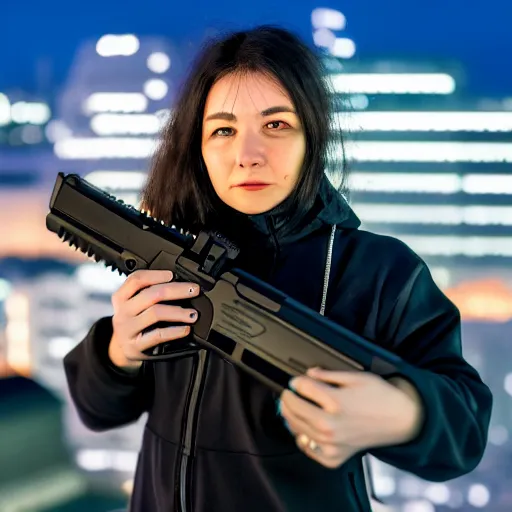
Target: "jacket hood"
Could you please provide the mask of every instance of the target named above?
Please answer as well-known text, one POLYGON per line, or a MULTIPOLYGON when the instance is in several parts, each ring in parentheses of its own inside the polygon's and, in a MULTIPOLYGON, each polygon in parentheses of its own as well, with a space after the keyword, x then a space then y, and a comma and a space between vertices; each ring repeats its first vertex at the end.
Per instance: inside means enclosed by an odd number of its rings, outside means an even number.
POLYGON ((333 186, 325 174, 319 187, 316 199, 312 207, 298 218, 294 218, 290 225, 290 220, 280 209, 279 205, 271 211, 255 215, 246 215, 224 206, 223 211, 214 224, 217 230, 234 242, 243 246, 248 237, 263 244, 271 237, 282 246, 306 237, 310 234, 326 226, 331 226, 335 224, 341 229, 358 229, 361 223, 359 219, 338 190, 333 186))

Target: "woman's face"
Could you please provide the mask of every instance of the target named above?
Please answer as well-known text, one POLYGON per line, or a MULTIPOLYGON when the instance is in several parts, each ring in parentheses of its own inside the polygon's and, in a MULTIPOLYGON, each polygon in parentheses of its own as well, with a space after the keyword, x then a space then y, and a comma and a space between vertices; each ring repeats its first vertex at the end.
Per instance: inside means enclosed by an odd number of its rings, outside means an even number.
POLYGON ((297 182, 305 154, 305 135, 291 100, 283 88, 275 81, 260 73, 230 74, 216 82, 209 92, 204 111, 202 134, 202 153, 213 187, 222 201, 234 209, 247 214, 256 214, 269 211, 288 197, 297 182))

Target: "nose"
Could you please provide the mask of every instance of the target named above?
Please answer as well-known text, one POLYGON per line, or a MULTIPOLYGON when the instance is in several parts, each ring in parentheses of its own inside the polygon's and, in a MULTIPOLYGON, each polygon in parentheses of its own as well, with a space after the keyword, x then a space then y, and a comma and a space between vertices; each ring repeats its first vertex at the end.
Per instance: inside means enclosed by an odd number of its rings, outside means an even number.
POLYGON ((252 133, 247 133, 243 134, 239 133, 237 138, 236 161, 237 166, 244 168, 263 167, 266 162, 266 158, 264 146, 258 134, 252 133))

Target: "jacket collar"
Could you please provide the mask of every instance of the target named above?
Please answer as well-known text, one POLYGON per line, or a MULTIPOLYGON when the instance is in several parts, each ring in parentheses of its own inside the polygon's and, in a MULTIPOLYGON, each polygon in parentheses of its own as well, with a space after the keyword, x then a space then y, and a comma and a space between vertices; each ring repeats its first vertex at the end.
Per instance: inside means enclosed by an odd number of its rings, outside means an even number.
POLYGON ((336 224, 340 229, 357 229, 361 223, 359 219, 338 190, 333 186, 328 178, 324 175, 314 204, 310 210, 305 213, 299 218, 295 218, 291 229, 287 218, 280 210, 279 205, 271 211, 256 215, 245 215, 226 207, 217 219, 216 228, 232 241, 241 245, 247 245, 243 242, 249 238, 265 245, 271 237, 281 246, 297 241, 322 228, 336 224))

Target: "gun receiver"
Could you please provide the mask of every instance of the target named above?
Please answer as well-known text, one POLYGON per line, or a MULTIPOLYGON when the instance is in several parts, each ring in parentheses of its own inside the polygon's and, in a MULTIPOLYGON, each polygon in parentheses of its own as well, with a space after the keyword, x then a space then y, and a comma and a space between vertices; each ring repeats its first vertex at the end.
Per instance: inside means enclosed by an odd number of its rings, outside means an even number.
POLYGON ((163 343, 146 353, 154 360, 164 360, 205 346, 279 392, 287 386, 290 378, 304 373, 308 368, 318 366, 328 370, 347 371, 369 371, 385 377, 411 375, 413 369, 399 357, 344 328, 253 276, 235 267, 238 248, 218 234, 202 232, 195 236, 168 226, 92 185, 76 174, 58 174, 50 202, 50 211, 46 218, 47 228, 89 256, 126 276, 139 269, 171 270, 179 280, 197 283, 201 288, 201 294, 189 302, 200 314, 185 345, 175 341, 163 343))

